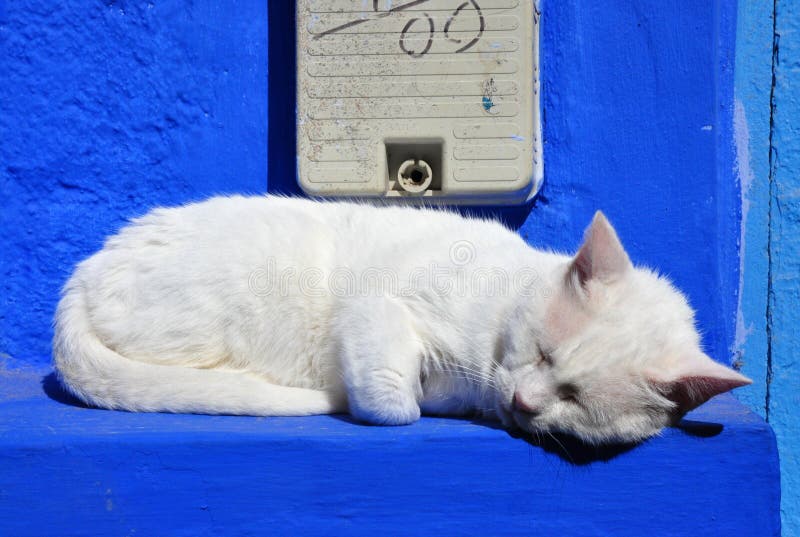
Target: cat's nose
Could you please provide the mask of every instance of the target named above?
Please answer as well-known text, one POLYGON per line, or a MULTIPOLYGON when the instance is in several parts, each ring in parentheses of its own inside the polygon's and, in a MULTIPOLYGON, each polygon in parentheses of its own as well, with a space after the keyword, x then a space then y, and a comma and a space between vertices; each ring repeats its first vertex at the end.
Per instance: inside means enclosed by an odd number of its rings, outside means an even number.
POLYGON ((525 399, 519 392, 515 392, 513 398, 512 402, 512 406, 517 410, 528 414, 535 415, 539 414, 539 410, 536 406, 525 399))

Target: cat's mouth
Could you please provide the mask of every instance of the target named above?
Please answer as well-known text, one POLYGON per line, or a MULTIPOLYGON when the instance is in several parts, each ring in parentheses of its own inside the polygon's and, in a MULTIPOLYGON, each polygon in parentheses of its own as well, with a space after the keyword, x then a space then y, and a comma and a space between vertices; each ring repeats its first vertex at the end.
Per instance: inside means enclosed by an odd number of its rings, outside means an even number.
POLYGON ((544 437, 552 437, 556 435, 573 439, 578 442, 588 445, 600 445, 606 443, 616 443, 623 442, 626 440, 619 438, 605 437, 601 438, 590 435, 583 434, 579 431, 556 426, 551 423, 547 423, 537 414, 527 412, 512 407, 511 412, 514 421, 521 430, 540 439, 544 437))
POLYGON ((511 413, 515 422, 519 429, 532 436, 540 442, 548 438, 554 438, 558 437, 572 439, 572 442, 576 442, 584 445, 598 445, 597 439, 583 436, 575 432, 553 427, 538 420, 536 416, 525 412, 512 409, 511 413))
POLYGON ((543 433, 547 432, 541 423, 537 423, 537 415, 516 409, 512 406, 510 412, 514 421, 519 428, 530 433, 543 433))

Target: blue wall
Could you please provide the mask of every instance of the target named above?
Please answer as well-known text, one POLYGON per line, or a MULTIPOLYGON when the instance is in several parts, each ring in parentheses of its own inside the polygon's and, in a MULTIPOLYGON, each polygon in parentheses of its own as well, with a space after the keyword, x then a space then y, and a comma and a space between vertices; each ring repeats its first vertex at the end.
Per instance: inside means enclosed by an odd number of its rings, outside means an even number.
MULTIPOLYGON (((4 206, 0 242, 3 295, 0 305, 0 351, 12 359, 39 364, 49 361, 50 321, 60 287, 75 262, 100 247, 104 236, 153 205, 178 203, 224 192, 264 192, 270 180, 270 190, 294 192, 291 5, 287 2, 243 2, 220 4, 216 2, 56 2, 27 0, 7 4, 0 13, 0 73, 0 169, 4 206), (268 84, 267 55, 272 64, 272 84, 268 84), (273 20, 268 33, 267 8, 273 20)), ((573 250, 594 210, 603 209, 615 223, 634 260, 660 268, 692 297, 709 352, 721 361, 729 361, 734 332, 738 286, 739 189, 733 172, 732 115, 732 58, 736 16, 729 2, 693 3, 647 0, 598 3, 586 1, 544 3, 542 46, 546 183, 534 204, 501 213, 532 243, 573 250)))
MULTIPOLYGON (((6 4, 0 23, 2 85, 0 89, 0 170, 4 203, 0 241, 3 296, 0 305, 0 351, 18 360, 44 364, 49 358, 50 320, 60 287, 74 263, 101 246, 103 237, 153 205, 178 203, 222 192, 264 192, 269 175, 270 190, 294 192, 291 6, 290 2, 187 3, 176 1, 147 4, 121 1, 60 3, 28 0, 6 4), (268 42, 273 77, 267 80, 268 42), (268 33, 267 8, 273 19, 268 33)), ((729 2, 597 1, 545 2, 542 47, 546 182, 534 205, 501 213, 533 243, 573 250, 595 209, 607 211, 635 260, 661 269, 692 297, 708 350, 720 361, 729 362, 736 311, 739 208, 731 141, 732 63, 735 17, 729 2)))
POLYGON ((735 346, 737 359, 744 373, 755 381, 752 385, 737 391, 737 396, 762 416, 766 418, 768 375, 767 360, 769 349, 766 314, 767 306, 769 259, 768 253, 770 154, 770 134, 771 124, 770 101, 772 82, 773 4, 766 2, 742 2, 738 13, 736 47, 734 134, 737 157, 736 167, 742 191, 742 205, 740 303, 735 346))
POLYGON ((265 1, 156 2, 100 1, 61 2, 28 0, 5 3, 0 0, 0 283, 0 355, 40 364, 49 361, 52 316, 59 291, 75 262, 101 247, 104 236, 119 228, 128 217, 139 215, 155 204, 176 204, 222 192, 262 192, 266 191, 267 81, 267 18, 265 1))
POLYGON ((800 367, 797 362, 797 350, 800 346, 800 312, 797 307, 800 302, 800 153, 800 71, 796 66, 800 54, 800 6, 794 0, 779 0, 774 3, 743 3, 740 9, 736 67, 738 169, 743 185, 743 206, 746 210, 744 229, 742 304, 739 342, 744 368, 757 382, 741 394, 747 403, 769 421, 775 431, 782 464, 782 520, 784 535, 800 535, 800 461, 796 455, 800 445, 800 367))
POLYGON ((800 54, 800 6, 796 1, 778 0, 775 16, 776 48, 774 59, 774 73, 772 150, 770 190, 770 231, 769 240, 770 278, 768 320, 771 334, 768 361, 770 380, 768 394, 768 419, 775 429, 782 464, 782 512, 786 535, 800 535, 800 460, 797 455, 800 444, 800 366, 797 359, 800 348, 800 209, 800 70, 797 65, 800 54))

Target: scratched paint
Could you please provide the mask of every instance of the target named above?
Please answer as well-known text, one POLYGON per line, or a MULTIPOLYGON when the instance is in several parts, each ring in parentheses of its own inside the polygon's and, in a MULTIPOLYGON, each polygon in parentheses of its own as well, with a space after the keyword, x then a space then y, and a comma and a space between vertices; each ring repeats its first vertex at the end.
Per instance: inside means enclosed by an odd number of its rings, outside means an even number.
POLYGON ((497 92, 497 88, 494 78, 490 78, 484 82, 483 87, 483 91, 482 104, 485 111, 489 114, 493 114, 492 110, 495 106, 494 101, 494 96, 497 92))

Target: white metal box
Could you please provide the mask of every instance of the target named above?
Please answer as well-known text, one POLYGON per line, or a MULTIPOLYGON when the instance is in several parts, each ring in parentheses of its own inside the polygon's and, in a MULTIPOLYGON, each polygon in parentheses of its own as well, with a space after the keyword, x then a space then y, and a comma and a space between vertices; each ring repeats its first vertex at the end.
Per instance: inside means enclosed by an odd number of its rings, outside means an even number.
POLYGON ((542 149, 539 114, 538 13, 532 0, 297 0, 297 108, 298 181, 305 192, 320 196, 367 196, 420 199, 431 202, 462 203, 522 203, 534 195, 542 179, 542 149))

